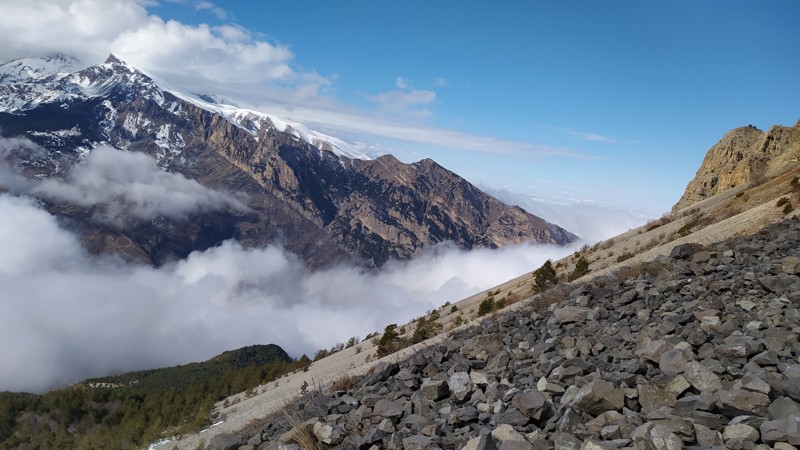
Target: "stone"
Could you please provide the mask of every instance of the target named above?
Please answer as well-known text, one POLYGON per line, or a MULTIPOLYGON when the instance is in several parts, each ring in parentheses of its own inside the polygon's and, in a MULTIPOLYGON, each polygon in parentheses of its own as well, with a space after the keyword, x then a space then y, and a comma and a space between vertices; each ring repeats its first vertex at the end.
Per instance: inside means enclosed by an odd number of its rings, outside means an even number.
POLYGON ((563 324, 574 322, 585 322, 586 320, 594 318, 595 314, 594 310, 586 307, 576 306, 567 306, 560 308, 556 308, 553 312, 555 318, 558 323, 563 324))
POLYGON ((426 379, 422 384, 420 388, 426 399, 433 401, 438 401, 448 396, 450 391, 447 381, 441 380, 436 380, 426 379))
POLYGON ((669 345, 666 341, 660 340, 653 340, 638 348, 635 352, 636 356, 649 360, 655 363, 659 363, 662 355, 670 349, 669 345))
POLYGON ((761 425, 760 430, 762 440, 767 443, 784 442, 796 446, 800 446, 800 416, 792 416, 785 419, 766 421, 761 425))
POLYGON ((539 420, 542 416, 548 406, 547 398, 541 393, 537 391, 528 391, 517 394, 512 401, 512 404, 521 412, 532 419, 539 420))
POLYGON ((429 450, 438 448, 433 438, 428 436, 420 435, 416 435, 408 437, 402 440, 403 450, 429 450))
POLYGON ((460 450, 497 450, 497 446, 494 440, 490 434, 485 434, 468 440, 466 444, 460 450))
POLYGON ((474 389, 474 386, 467 372, 454 372, 448 380, 448 387, 451 394, 459 401, 463 401, 470 396, 474 389))
POLYGON ((768 396, 762 393, 739 390, 726 390, 719 392, 719 401, 722 412, 726 417, 734 417, 753 413, 762 416, 766 416, 768 411, 770 400, 768 396))
POLYGON ((373 416, 376 416, 385 418, 398 419, 404 414, 404 406, 394 401, 386 399, 380 399, 375 405, 373 409, 373 416))
POLYGON ((685 352, 675 348, 674 348, 663 353, 659 359, 659 367, 664 374, 675 375, 682 373, 686 368, 689 360, 686 356, 685 352))
POLYGON ((317 422, 314 424, 313 431, 314 435, 322 442, 329 445, 338 445, 344 438, 344 434, 330 425, 322 422, 317 422))
POLYGON ((800 415, 800 405, 787 397, 779 397, 772 402, 768 408, 769 413, 772 418, 777 420, 788 418, 792 416, 800 415))
POLYGON ((782 272, 787 274, 800 275, 800 258, 793 256, 787 256, 782 261, 782 272))
POLYGON ((730 448, 741 448, 743 442, 752 442, 754 443, 758 441, 760 437, 759 431, 751 426, 743 423, 726 426, 722 435, 722 438, 725 444, 730 448))
POLYGON ((688 382, 696 389, 702 392, 705 391, 715 391, 722 388, 720 378, 714 373, 698 362, 688 362, 683 375, 688 382))
POLYGON ((524 436, 513 428, 511 425, 505 424, 499 424, 491 433, 492 437, 497 441, 501 443, 509 441, 527 442, 524 436))
POLYGON ((223 433, 212 436, 206 449, 207 450, 238 450, 238 448, 246 443, 246 439, 238 435, 223 433))
POLYGON ((476 386, 485 387, 490 383, 487 375, 474 370, 469 373, 471 382, 476 386))
POLYGON ((691 387, 691 385, 686 379, 683 375, 677 375, 665 386, 665 390, 677 396, 681 394, 691 387))
POLYGON ((681 450, 683 447, 683 441, 666 426, 660 425, 656 425, 649 430, 648 437, 653 450, 681 450))
POLYGON ((624 396, 621 390, 617 389, 612 385, 606 381, 599 379, 591 382, 580 389, 570 404, 576 409, 596 416, 604 412, 611 410, 620 410, 624 405, 624 396))
POLYGON ((673 248, 670 254, 670 258, 678 259, 687 260, 697 253, 703 250, 704 248, 701 244, 693 243, 688 243, 684 244, 678 245, 673 248))
POLYGON ((675 405, 676 401, 676 395, 652 385, 642 384, 637 385, 638 393, 638 401, 641 406, 642 412, 646 414, 666 406, 671 407, 675 405))
POLYGON ((553 434, 553 442, 554 450, 580 450, 581 446, 581 441, 574 436, 568 433, 562 432, 558 432, 553 434))

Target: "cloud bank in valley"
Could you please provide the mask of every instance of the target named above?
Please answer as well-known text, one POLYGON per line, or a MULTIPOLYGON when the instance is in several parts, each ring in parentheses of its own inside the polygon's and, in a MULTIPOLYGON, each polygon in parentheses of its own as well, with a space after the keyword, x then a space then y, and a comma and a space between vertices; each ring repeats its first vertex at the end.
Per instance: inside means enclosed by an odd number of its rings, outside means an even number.
POLYGON ((376 273, 342 265, 312 273, 297 258, 279 248, 245 249, 233 241, 205 251, 192 253, 187 259, 158 268, 126 264, 114 259, 87 256, 74 235, 59 227, 54 217, 39 207, 33 199, 0 193, 0 249, 0 285, 4 286, 0 309, 0 339, 7 343, 0 357, 0 390, 40 391, 95 376, 136 369, 165 366, 206 359, 225 350, 258 343, 277 343, 296 356, 381 329, 388 323, 406 321, 448 301, 457 300, 531 270, 547 259, 569 253, 572 249, 543 246, 524 245, 495 250, 464 251, 443 245, 409 262, 392 262, 376 273))
POLYGON ((176 219, 184 218, 191 213, 225 209, 247 210, 246 206, 238 199, 231 195, 210 189, 180 174, 167 172, 160 169, 155 160, 142 153, 119 150, 108 146, 96 146, 86 157, 85 161, 70 168, 63 178, 52 177, 42 180, 35 180, 22 176, 17 168, 10 161, 15 155, 28 155, 45 151, 26 138, 0 138, 0 186, 18 194, 28 194, 54 201, 65 202, 86 207, 98 207, 95 219, 120 225, 127 219, 145 219, 160 216, 176 219))

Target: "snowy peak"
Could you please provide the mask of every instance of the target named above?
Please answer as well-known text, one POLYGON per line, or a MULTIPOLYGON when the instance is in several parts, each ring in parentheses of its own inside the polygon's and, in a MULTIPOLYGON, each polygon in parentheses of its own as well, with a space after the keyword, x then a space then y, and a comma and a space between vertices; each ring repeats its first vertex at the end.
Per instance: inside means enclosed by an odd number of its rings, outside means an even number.
POLYGON ((65 74, 73 71, 79 66, 80 61, 72 57, 60 54, 55 54, 49 56, 38 58, 25 58, 17 59, 0 64, 0 84, 22 83, 35 81, 59 74, 65 74))
MULTIPOLYGON (((11 61, 0 65, 0 111, 18 114, 45 104, 59 104, 63 106, 74 100, 99 98, 130 102, 138 98, 152 101, 166 108, 164 95, 166 91, 149 76, 112 53, 103 63, 78 70, 79 63, 77 59, 63 55, 55 55, 42 58, 28 58, 11 61)), ((347 159, 370 160, 368 156, 343 140, 310 129, 302 124, 257 111, 241 108, 221 96, 209 93, 192 95, 170 90, 171 94, 206 111, 220 115, 238 127, 245 130, 256 140, 270 129, 288 134, 319 149, 347 159)), ((168 108, 172 114, 180 114, 180 108, 173 105, 168 108)))

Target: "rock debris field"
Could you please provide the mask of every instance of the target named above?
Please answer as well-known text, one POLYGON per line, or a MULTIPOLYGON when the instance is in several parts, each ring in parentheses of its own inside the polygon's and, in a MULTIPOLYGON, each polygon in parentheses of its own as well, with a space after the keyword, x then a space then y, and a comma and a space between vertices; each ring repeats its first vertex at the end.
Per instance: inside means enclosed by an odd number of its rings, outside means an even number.
POLYGON ((312 439, 305 447, 348 449, 493 449, 512 450, 537 449, 673 449, 688 448, 795 449, 800 444, 800 227, 796 218, 765 229, 755 235, 708 246, 686 244, 676 247, 670 255, 585 282, 560 287, 565 299, 537 313, 532 306, 492 315, 475 327, 454 333, 447 341, 420 351, 404 361, 380 363, 371 373, 340 391, 332 383, 289 404, 284 412, 244 436, 223 434, 212 438, 206 449, 275 450, 300 448, 293 438, 302 430, 312 439))

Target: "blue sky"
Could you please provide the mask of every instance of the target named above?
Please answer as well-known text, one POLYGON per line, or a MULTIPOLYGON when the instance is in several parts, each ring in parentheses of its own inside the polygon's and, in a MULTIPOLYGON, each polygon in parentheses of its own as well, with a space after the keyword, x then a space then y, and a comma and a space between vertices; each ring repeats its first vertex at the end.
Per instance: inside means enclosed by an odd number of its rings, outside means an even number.
POLYGON ((617 202, 663 213, 676 201, 700 164, 706 150, 731 128, 752 124, 764 129, 774 124, 793 124, 800 116, 800 58, 796 57, 800 40, 800 2, 700 1, 664 2, 619 1, 609 2, 483 2, 439 1, 373 2, 349 0, 332 2, 303 0, 290 2, 220 2, 222 21, 209 9, 199 9, 197 4, 162 3, 151 12, 187 23, 234 23, 292 51, 296 67, 334 80, 326 94, 347 105, 395 119, 567 151, 576 156, 543 156, 532 153, 504 156, 391 140, 383 145, 406 160, 429 155, 475 182, 496 186, 504 184, 573 192, 576 196, 617 202), (373 96, 393 91, 409 93, 416 91, 436 93, 434 100, 383 110, 373 96))
POLYGON ((77 54, 93 64, 111 52, 183 90, 216 92, 242 105, 289 118, 363 146, 372 154, 391 153, 407 162, 430 157, 482 187, 534 194, 549 201, 611 203, 652 217, 669 210, 693 176, 708 148, 734 127, 752 124, 765 129, 775 124, 792 125, 800 118, 799 1, 611 1, 531 2, 313 0, 244 2, 185 0, 11 0, 0 21, 5 47, 0 52, 5 59, 55 51, 77 54))

